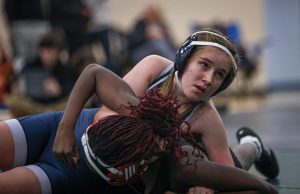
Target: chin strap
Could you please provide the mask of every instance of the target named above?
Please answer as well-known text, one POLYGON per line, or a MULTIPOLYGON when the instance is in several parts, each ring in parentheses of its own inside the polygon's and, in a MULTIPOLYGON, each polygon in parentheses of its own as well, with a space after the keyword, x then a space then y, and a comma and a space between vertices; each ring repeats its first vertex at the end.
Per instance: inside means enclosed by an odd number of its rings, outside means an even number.
POLYGON ((175 71, 175 80, 177 88, 181 91, 182 91, 182 86, 178 76, 178 71, 175 71))

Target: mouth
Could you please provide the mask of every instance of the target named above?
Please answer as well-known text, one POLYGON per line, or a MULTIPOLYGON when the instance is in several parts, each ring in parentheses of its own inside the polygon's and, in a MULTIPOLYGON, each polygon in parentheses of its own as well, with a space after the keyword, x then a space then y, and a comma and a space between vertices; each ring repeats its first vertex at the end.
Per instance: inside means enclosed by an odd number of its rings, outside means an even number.
POLYGON ((200 90, 201 93, 205 93, 206 89, 206 87, 200 86, 195 86, 199 92, 200 90))

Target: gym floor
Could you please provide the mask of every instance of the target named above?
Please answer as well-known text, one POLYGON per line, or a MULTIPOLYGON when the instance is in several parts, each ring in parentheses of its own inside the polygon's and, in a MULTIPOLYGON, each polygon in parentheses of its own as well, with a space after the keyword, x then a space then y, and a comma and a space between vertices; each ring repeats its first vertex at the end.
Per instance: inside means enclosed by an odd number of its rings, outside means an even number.
MULTIPOLYGON (((255 130, 260 136, 266 145, 270 147, 275 151, 280 167, 280 172, 279 177, 275 180, 270 180, 271 183, 277 187, 280 194, 300 194, 300 181, 299 177, 300 173, 300 112, 300 91, 294 91, 290 92, 281 92, 271 93, 260 99, 254 98, 249 98, 242 101, 236 100, 231 103, 232 111, 221 114, 228 132, 229 145, 233 145, 237 143, 235 136, 235 133, 237 129, 243 126, 247 126, 255 130)), ((253 166, 249 171, 263 178, 265 178, 257 172, 253 166)))

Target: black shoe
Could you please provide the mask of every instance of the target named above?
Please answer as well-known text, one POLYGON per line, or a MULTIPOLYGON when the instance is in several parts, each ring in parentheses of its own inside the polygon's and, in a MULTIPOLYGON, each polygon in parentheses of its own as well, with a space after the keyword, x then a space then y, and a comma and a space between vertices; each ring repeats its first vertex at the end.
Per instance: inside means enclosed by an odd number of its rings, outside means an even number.
POLYGON ((251 129, 246 127, 242 127, 244 128, 241 128, 237 131, 236 136, 239 143, 240 143, 241 138, 245 137, 246 136, 250 136, 254 137, 258 139, 262 148, 262 153, 259 159, 256 160, 254 164, 256 169, 265 176, 270 179, 274 179, 278 176, 279 172, 279 167, 278 162, 274 153, 273 150, 265 146, 258 135, 251 129))

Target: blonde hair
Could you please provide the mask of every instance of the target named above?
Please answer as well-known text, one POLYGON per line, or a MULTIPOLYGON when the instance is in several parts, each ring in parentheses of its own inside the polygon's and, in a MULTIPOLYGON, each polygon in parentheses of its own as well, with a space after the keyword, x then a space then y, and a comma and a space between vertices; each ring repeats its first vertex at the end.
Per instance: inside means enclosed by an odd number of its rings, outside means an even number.
MULTIPOLYGON (((165 95, 170 95, 173 87, 173 81, 175 76, 175 72, 176 71, 172 70, 168 77, 159 87, 161 94, 165 95)), ((184 118, 194 107, 193 105, 189 105, 183 104, 178 109, 179 114, 184 118)))

